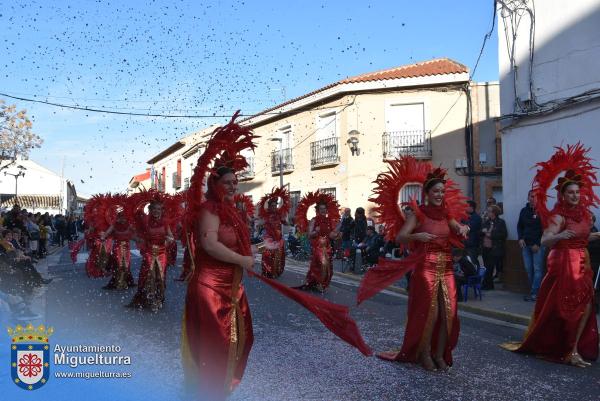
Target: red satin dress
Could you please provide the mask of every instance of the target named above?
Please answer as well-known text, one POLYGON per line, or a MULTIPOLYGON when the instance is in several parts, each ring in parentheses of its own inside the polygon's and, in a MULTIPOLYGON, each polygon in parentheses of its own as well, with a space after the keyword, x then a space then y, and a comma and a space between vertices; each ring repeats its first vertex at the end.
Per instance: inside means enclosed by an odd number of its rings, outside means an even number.
POLYGON ((285 243, 282 236, 281 227, 281 219, 278 213, 274 212, 270 212, 264 224, 265 230, 264 243, 265 241, 265 248, 262 254, 262 259, 261 263, 263 276, 271 278, 277 278, 283 273, 285 265, 285 243))
POLYGON ((447 340, 443 355, 446 364, 452 366, 452 351, 457 344, 459 333, 459 323, 457 311, 457 302, 450 243, 449 244, 450 229, 447 218, 435 219, 423 215, 421 223, 414 232, 426 232, 438 236, 434 241, 427 243, 418 243, 414 252, 423 255, 412 274, 410 280, 407 321, 403 344, 399 351, 391 351, 378 354, 381 359, 416 363, 422 351, 427 345, 423 342, 425 331, 433 330, 430 347, 432 354, 437 352, 438 335, 441 322, 440 316, 434 321, 434 312, 439 307, 437 293, 441 291, 444 301, 444 312, 446 316, 447 328, 447 340))
POLYGON ((163 307, 165 292, 165 279, 167 259, 166 248, 166 241, 168 233, 168 224, 161 219, 155 219, 150 216, 146 217, 145 228, 142 233, 143 237, 143 243, 141 251, 142 261, 138 282, 138 290, 129 306, 136 307, 149 308, 155 311, 163 307))
POLYGON ((314 228, 315 232, 318 226, 319 232, 316 238, 311 240, 312 255, 309 270, 306 277, 305 283, 301 288, 314 289, 324 291, 329 285, 333 274, 331 242, 329 236, 334 228, 328 218, 320 215, 315 216, 314 228))
POLYGON ((112 234, 113 245, 112 247, 111 262, 113 274, 110 281, 104 288, 107 289, 119 289, 117 290, 127 289, 135 285, 133 277, 130 268, 131 253, 130 252, 130 243, 132 234, 128 223, 121 224, 121 223, 116 222, 112 234))
POLYGON ((572 230, 577 234, 574 238, 557 242, 550 251, 547 260, 547 272, 540 286, 533 316, 523 342, 502 345, 513 351, 534 354, 549 360, 561 363, 568 363, 570 354, 575 344, 578 327, 587 306, 592 304, 592 310, 581 334, 577 348, 580 355, 586 360, 596 360, 599 352, 599 339, 595 312, 593 306, 594 291, 593 286, 593 272, 590 266, 588 253, 586 248, 592 222, 584 218, 578 222, 566 216, 563 229, 572 230))
MULTIPOLYGON (((177 252, 177 241, 173 241, 167 244, 167 266, 175 266, 176 264, 177 252)), ((173 226, 172 228, 172 232, 175 233, 177 232, 173 226)))
POLYGON ((184 247, 184 251, 182 267, 182 271, 178 279, 180 281, 185 280, 192 272, 194 268, 193 257, 195 253, 194 241, 191 234, 186 234, 186 232, 182 230, 182 237, 181 241, 184 247))
POLYGON ((105 277, 111 275, 110 266, 110 251, 112 244, 112 240, 110 239, 101 240, 99 236, 95 231, 86 235, 86 241, 89 251, 89 255, 86 264, 86 272, 89 278, 94 278, 105 277))
MULTIPOLYGON (((241 381, 253 342, 253 333, 251 316, 242 280, 243 272, 241 267, 214 259, 196 242, 195 270, 188 286, 185 305, 182 348, 187 381, 196 381, 202 393, 211 395, 206 399, 223 400, 241 381)), ((221 220, 218 232, 218 241, 235 252, 243 254, 235 231, 246 228, 236 227, 221 220)), ((208 201, 203 206, 213 213, 217 215, 215 202, 208 201)))

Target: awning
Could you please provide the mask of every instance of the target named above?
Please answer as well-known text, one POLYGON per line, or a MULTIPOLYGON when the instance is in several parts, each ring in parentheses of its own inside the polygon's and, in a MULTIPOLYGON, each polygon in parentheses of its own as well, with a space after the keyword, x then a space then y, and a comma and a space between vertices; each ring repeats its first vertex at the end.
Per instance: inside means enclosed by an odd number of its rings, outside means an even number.
MULTIPOLYGON (((22 208, 32 211, 36 209, 61 209, 61 200, 59 195, 18 195, 16 201, 17 204, 22 208)), ((15 203, 15 198, 14 194, 0 194, 0 207, 5 208, 11 208, 15 203)))

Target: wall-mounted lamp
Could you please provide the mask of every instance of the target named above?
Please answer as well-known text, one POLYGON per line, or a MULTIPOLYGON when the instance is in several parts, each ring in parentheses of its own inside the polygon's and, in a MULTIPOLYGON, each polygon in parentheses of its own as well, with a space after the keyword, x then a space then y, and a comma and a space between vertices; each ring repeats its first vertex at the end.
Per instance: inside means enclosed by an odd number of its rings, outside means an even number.
POLYGON ((358 135, 360 135, 360 134, 357 130, 353 130, 348 133, 349 137, 347 141, 347 143, 353 156, 356 155, 360 155, 360 148, 358 147, 359 141, 358 135))

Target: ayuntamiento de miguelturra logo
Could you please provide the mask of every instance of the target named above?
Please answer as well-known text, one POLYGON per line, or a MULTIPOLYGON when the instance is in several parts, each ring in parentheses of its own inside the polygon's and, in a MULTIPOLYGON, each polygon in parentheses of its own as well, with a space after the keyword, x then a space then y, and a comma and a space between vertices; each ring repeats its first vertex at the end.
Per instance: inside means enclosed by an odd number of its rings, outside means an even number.
POLYGON ((41 325, 35 327, 30 323, 26 326, 17 325, 13 330, 12 326, 8 328, 8 334, 11 338, 11 376, 13 383, 26 390, 35 390, 47 383, 50 373, 50 351, 49 338, 54 332, 54 328, 41 325))

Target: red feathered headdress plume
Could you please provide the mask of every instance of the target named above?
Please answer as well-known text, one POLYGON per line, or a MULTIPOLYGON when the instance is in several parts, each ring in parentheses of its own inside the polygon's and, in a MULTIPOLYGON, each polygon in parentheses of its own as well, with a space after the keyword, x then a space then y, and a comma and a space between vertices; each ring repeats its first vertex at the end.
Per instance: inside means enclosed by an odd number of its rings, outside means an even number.
POLYGON ((188 223, 194 220, 199 210, 200 205, 206 200, 205 191, 205 182, 209 193, 216 197, 220 197, 223 195, 217 193, 214 184, 214 179, 216 171, 219 167, 226 166, 238 172, 249 166, 245 159, 241 154, 241 151, 248 149, 254 150, 256 146, 253 141, 257 137, 251 132, 249 128, 243 127, 235 123, 235 119, 239 116, 239 109, 227 125, 217 128, 212 135, 203 154, 200 156, 191 179, 186 201, 186 219, 188 223))
POLYGON ((145 190, 132 194, 129 199, 129 208, 131 208, 134 222, 138 231, 143 233, 145 230, 145 220, 148 216, 145 211, 146 206, 148 206, 153 203, 158 203, 163 206, 162 211, 163 209, 162 219, 170 226, 178 217, 177 212, 177 208, 169 207, 170 202, 172 203, 173 196, 153 189, 149 190, 145 190))
POLYGON ((562 147, 555 147, 556 151, 552 157, 546 162, 540 162, 536 164, 538 168, 535 176, 533 180, 533 191, 535 202, 535 209, 539 216, 544 227, 548 226, 550 218, 562 205, 560 201, 560 192, 567 185, 573 183, 579 184, 580 190, 580 207, 587 209, 597 206, 600 199, 595 195, 593 188, 598 185, 595 172, 596 168, 591 164, 591 160, 587 155, 590 149, 585 147, 579 142, 574 145, 567 145, 566 149, 562 147), (558 178, 558 184, 553 188, 557 190, 557 196, 558 200, 554 209, 550 211, 547 206, 548 192, 553 183, 562 172, 566 172, 565 176, 558 178))
POLYGON ((314 192, 310 192, 305 195, 298 204, 295 216, 295 221, 299 228, 300 232, 306 232, 308 228, 307 210, 314 204, 316 209, 319 204, 323 203, 327 205, 327 215, 333 226, 336 224, 339 219, 340 206, 336 200, 330 194, 322 193, 318 191, 314 192))
POLYGON ((96 194, 87 202, 84 211, 84 218, 87 224, 93 226, 96 232, 98 232, 107 230, 110 224, 107 219, 107 215, 106 213, 111 203, 111 194, 96 194))
POLYGON ((133 222, 133 211, 130 204, 128 195, 123 194, 115 194, 107 198, 106 202, 107 206, 105 210, 105 218, 108 225, 111 225, 115 223, 119 214, 123 214, 129 222, 133 222))
POLYGON ((258 204, 259 215, 262 219, 266 219, 268 216, 267 210, 268 204, 272 201, 276 201, 279 205, 277 209, 277 214, 282 218, 287 215, 291 207, 291 202, 289 193, 286 188, 276 187, 268 194, 264 195, 261 199, 258 204), (281 200, 281 203, 278 201, 281 200))
POLYGON ((234 197, 234 201, 235 205, 241 204, 243 209, 244 214, 246 215, 248 219, 250 219, 254 217, 255 209, 254 205, 250 196, 243 194, 236 194, 234 197))
POLYGON ((445 183, 444 205, 448 218, 460 220, 467 217, 465 198, 461 193, 456 184, 450 179, 446 178, 446 170, 441 168, 433 168, 430 163, 416 160, 413 156, 402 156, 401 158, 387 162, 389 167, 387 171, 378 175, 378 178, 374 181, 376 185, 373 196, 369 200, 377 205, 375 209, 380 221, 386 228, 386 239, 394 240, 396 235, 405 222, 405 218, 402 208, 409 207, 416 213, 418 217, 422 218, 417 199, 412 199, 408 202, 400 202, 400 191, 407 185, 415 184, 423 187, 420 205, 424 202, 423 190, 429 181, 438 180, 445 183))

